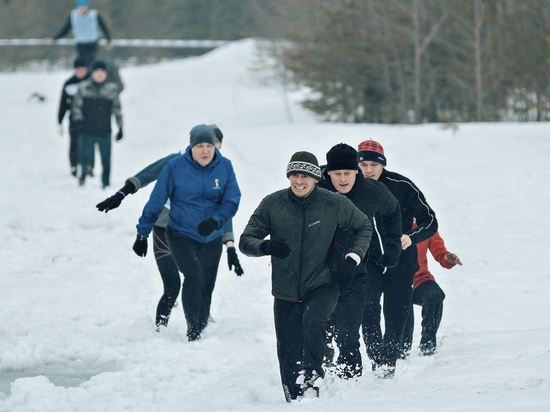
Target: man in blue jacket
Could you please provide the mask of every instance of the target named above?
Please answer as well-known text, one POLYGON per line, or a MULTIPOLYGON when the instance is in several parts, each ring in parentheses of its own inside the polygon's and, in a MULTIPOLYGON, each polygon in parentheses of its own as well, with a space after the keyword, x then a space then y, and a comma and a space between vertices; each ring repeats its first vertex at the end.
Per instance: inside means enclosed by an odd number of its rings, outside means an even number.
POLYGON ((222 234, 223 228, 235 214, 239 205, 241 195, 232 165, 229 159, 223 157, 215 145, 215 133, 210 125, 197 125, 190 131, 190 144, 183 155, 174 158, 168 162, 161 172, 137 225, 137 236, 133 249, 138 256, 145 256, 147 251, 147 238, 168 200, 170 205, 166 235, 170 251, 179 271, 183 274, 182 303, 188 327, 187 334, 189 341, 201 339, 201 334, 208 322, 209 308, 205 298, 206 292, 215 281, 222 250, 222 234))

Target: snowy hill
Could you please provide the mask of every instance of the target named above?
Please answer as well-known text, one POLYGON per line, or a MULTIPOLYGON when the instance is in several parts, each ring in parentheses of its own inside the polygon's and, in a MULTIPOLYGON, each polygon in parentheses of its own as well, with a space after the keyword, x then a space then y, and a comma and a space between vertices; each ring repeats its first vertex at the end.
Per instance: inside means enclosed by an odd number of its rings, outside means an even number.
MULTIPOLYGON (((125 140, 113 144, 112 187, 102 191, 97 176, 81 188, 68 171, 67 138, 56 135, 57 104, 63 81, 70 76, 69 72, 0 74, 1 110, 0 171, 2 183, 0 226, 4 235, 0 253, 0 411, 279 411, 288 406, 306 411, 544 410, 550 408, 550 275, 543 242, 550 230, 549 210, 550 192, 550 129, 548 124, 461 124, 456 132, 433 125, 405 126, 336 124, 321 123, 293 102, 293 124, 287 120, 281 89, 259 87, 250 68, 254 60, 254 41, 245 39, 202 56, 179 61, 121 70, 126 86, 121 98, 125 125, 125 140), (267 194, 289 185, 284 172, 292 152, 309 149, 324 163, 327 150, 341 141, 354 146, 368 137, 380 141, 385 148, 389 168, 410 177, 420 187, 439 217, 440 231, 449 249, 458 254, 465 265, 446 272, 432 261, 430 267, 447 295, 438 352, 434 357, 413 356, 398 363, 395 379, 381 381, 368 372, 355 382, 328 379, 321 398, 286 405, 279 379, 273 322, 269 259, 240 257, 245 273, 241 279, 228 270, 224 252, 213 299, 213 323, 207 328, 201 341, 188 343, 181 305, 173 311, 168 329, 156 334, 153 315, 163 287, 152 254, 140 259, 132 252, 136 223, 152 186, 126 199, 119 209, 101 215, 93 206, 117 190, 127 178, 159 158, 187 146, 190 127, 200 123, 216 123, 225 134, 223 153, 233 161, 243 196, 233 227, 238 237, 259 201, 267 194), (44 103, 28 98, 34 91, 46 95, 44 103)), ((414 345, 418 343, 420 326, 418 315, 414 345)), ((295 103, 300 94, 289 95, 295 103)))

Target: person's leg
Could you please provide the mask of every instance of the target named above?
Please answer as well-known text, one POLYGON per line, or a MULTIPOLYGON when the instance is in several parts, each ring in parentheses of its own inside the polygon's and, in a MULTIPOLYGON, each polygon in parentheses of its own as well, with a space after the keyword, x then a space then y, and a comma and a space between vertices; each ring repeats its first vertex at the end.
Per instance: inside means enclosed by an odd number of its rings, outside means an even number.
POLYGON ((326 322, 330 320, 336 306, 339 291, 337 285, 333 284, 328 284, 319 287, 304 297, 304 307, 301 327, 303 339, 303 370, 315 370, 319 376, 324 377, 323 363, 325 342, 326 338, 326 322))
POLYGON ((97 138, 96 141, 99 147, 102 165, 102 187, 105 188, 110 185, 110 179, 111 157, 111 149, 112 145, 111 140, 112 140, 110 135, 106 135, 97 138))
POLYGON ((80 171, 79 184, 84 185, 88 170, 89 159, 93 154, 94 140, 94 136, 84 134, 80 134, 78 140, 78 145, 79 149, 78 160, 80 164, 80 171))
POLYGON ((362 375, 362 360, 360 350, 360 331, 363 315, 365 298, 365 275, 358 276, 344 288, 340 290, 337 304, 333 315, 335 340, 339 349, 339 354, 337 362, 339 376, 343 378, 350 378, 362 375))
POLYGON ((286 401, 289 402, 302 394, 301 387, 295 382, 300 372, 303 349, 303 344, 301 330, 303 303, 291 302, 275 298, 273 308, 275 329, 277 344, 277 353, 281 379, 286 401))
POLYGON ((415 292, 416 296, 416 300, 422 307, 422 330, 420 344, 419 346, 421 353, 427 356, 431 355, 435 352, 437 345, 436 335, 442 318, 443 306, 443 302, 445 295, 443 291, 435 281, 425 281, 416 288, 415 292))
POLYGON ((98 45, 97 41, 92 43, 77 43, 76 45, 77 55, 85 60, 87 66, 91 69, 91 64, 95 58, 97 51, 98 45))
POLYGON ((69 127, 69 161, 71 170, 71 174, 76 177, 77 173, 78 161, 78 133, 71 124, 69 127))
POLYGON ((397 273, 391 270, 387 277, 387 285, 384 292, 384 299, 383 310, 385 322, 384 343, 385 364, 390 368, 395 368, 396 362, 399 355, 405 326, 412 304, 412 290, 414 272, 408 273, 397 273))
POLYGON ((166 236, 171 254, 180 272, 182 273, 184 278, 182 286, 182 304, 188 326, 187 337, 191 341, 200 339, 201 325, 200 318, 202 299, 202 284, 203 280, 202 267, 202 263, 199 259, 197 250, 199 246, 197 242, 180 234, 169 227, 166 228, 166 236))
MULTIPOLYGON (((412 305, 409 310, 409 315, 408 315, 403 334, 400 357, 404 359, 409 355, 412 347, 413 336, 414 330, 414 310, 412 305)), ((413 301, 415 292, 413 290, 413 301)))
POLYGON ((365 303, 362 322, 362 332, 367 354, 373 364, 373 367, 382 362, 382 357, 383 343, 381 325, 381 298, 384 287, 385 278, 382 269, 372 264, 367 264, 367 274, 365 278, 365 303))
POLYGON ((156 263, 161 276, 164 288, 163 294, 158 304, 156 314, 156 322, 157 328, 160 326, 167 326, 173 306, 179 294, 181 286, 181 281, 179 272, 170 252, 165 234, 165 227, 153 226, 153 247, 156 263))
POLYGON ((221 236, 212 241, 201 246, 199 258, 202 264, 203 270, 203 299, 201 307, 201 320, 202 328, 206 327, 210 314, 212 296, 216 281, 218 269, 223 247, 221 236))

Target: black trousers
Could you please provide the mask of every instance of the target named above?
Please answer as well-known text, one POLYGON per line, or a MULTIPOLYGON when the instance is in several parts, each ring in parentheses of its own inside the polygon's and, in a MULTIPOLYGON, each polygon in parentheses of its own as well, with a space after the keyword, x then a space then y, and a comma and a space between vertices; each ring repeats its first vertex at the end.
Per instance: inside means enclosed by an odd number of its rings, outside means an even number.
POLYGON ((76 50, 78 56, 85 60, 87 66, 90 68, 91 64, 94 60, 97 52, 98 46, 98 42, 93 42, 89 43, 76 43, 76 50))
POLYGON ((219 263, 222 251, 222 241, 221 236, 208 243, 201 243, 183 235, 168 226, 166 230, 166 237, 171 254, 179 271, 183 274, 182 295, 182 304, 188 327, 187 335, 191 339, 196 339, 207 325, 210 312, 211 298, 215 285, 219 263))
POLYGON ((335 310, 330 320, 327 324, 327 347, 325 351, 325 359, 327 364, 332 364, 334 357, 334 351, 332 343, 333 339, 339 349, 339 353, 336 363, 340 369, 345 371, 349 377, 362 375, 362 359, 360 351, 360 329, 362 323, 365 299, 365 274, 357 274, 354 280, 344 287, 340 291, 335 310))
MULTIPOLYGON (((422 328, 420 344, 420 348, 424 347, 432 349, 437 347, 436 336, 442 318, 443 310, 443 301, 445 298, 445 294, 439 285, 434 281, 429 280, 422 283, 413 291, 413 303, 422 307, 421 315, 422 317, 422 328)), ((410 352, 412 346, 414 326, 414 312, 411 307, 405 328, 403 339, 403 348, 405 353, 410 352)))
POLYGON ((161 325, 166 326, 168 323, 172 309, 179 294, 181 287, 181 278, 176 264, 171 254, 166 237, 166 228, 157 226, 153 226, 153 247, 156 263, 162 279, 164 290, 163 294, 157 306, 156 317, 156 325, 159 326, 161 325))
POLYGON ((365 286, 365 304, 362 325, 363 336, 369 358, 375 365, 388 365, 394 367, 401 352, 401 344, 405 325, 412 303, 414 271, 407 273, 396 268, 383 272, 383 268, 368 262, 365 286), (381 310, 384 314, 384 335, 382 335, 381 322, 381 310), (380 303, 383 294, 383 309, 380 303))
MULTIPOLYGON (((69 161, 71 168, 76 168, 78 165, 78 144, 79 134, 77 130, 71 124, 69 127, 69 161)), ((95 154, 91 156, 89 168, 93 170, 95 165, 95 154)))
POLYGON ((300 394, 300 387, 295 383, 301 369, 311 369, 316 371, 320 376, 325 377, 322 365, 324 355, 326 322, 330 319, 336 305, 338 294, 338 285, 328 284, 311 291, 302 302, 292 302, 274 298, 274 319, 277 342, 277 350, 281 379, 286 400, 296 399, 300 394))

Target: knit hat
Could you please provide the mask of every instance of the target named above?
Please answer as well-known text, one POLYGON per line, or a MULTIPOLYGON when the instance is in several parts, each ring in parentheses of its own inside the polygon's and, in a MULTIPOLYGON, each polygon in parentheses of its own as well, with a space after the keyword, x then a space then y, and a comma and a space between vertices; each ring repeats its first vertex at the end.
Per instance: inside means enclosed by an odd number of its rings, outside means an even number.
POLYGON ((321 170, 318 163, 317 158, 311 153, 305 151, 301 151, 293 154, 288 165, 286 170, 286 174, 287 178, 292 174, 303 174, 311 177, 320 181, 321 177, 321 170))
POLYGON ((87 67, 87 63, 85 59, 79 56, 80 57, 76 57, 73 63, 73 67, 76 68, 83 67, 87 67))
POLYGON ((326 171, 339 170, 358 170, 357 151, 352 147, 344 143, 340 143, 332 147, 326 155, 327 162, 326 167, 326 171))
POLYGON ((208 143, 214 145, 216 137, 215 133, 211 126, 203 124, 201 124, 192 128, 190 132, 190 143, 191 149, 198 144, 203 143, 208 143))
POLYGON ((78 7, 89 7, 89 1, 87 0, 76 0, 75 2, 75 6, 78 7))
POLYGON ((372 161, 377 162, 385 166, 387 165, 386 159, 383 148, 381 144, 371 139, 363 141, 359 144, 358 149, 358 162, 365 161, 372 161))
POLYGON ((96 70, 102 70, 107 71, 107 64, 105 61, 101 60, 97 60, 92 63, 91 70, 92 72, 96 70))
POLYGON ((219 128, 214 124, 211 124, 210 126, 214 131, 216 139, 221 143, 223 139, 223 134, 219 128))

